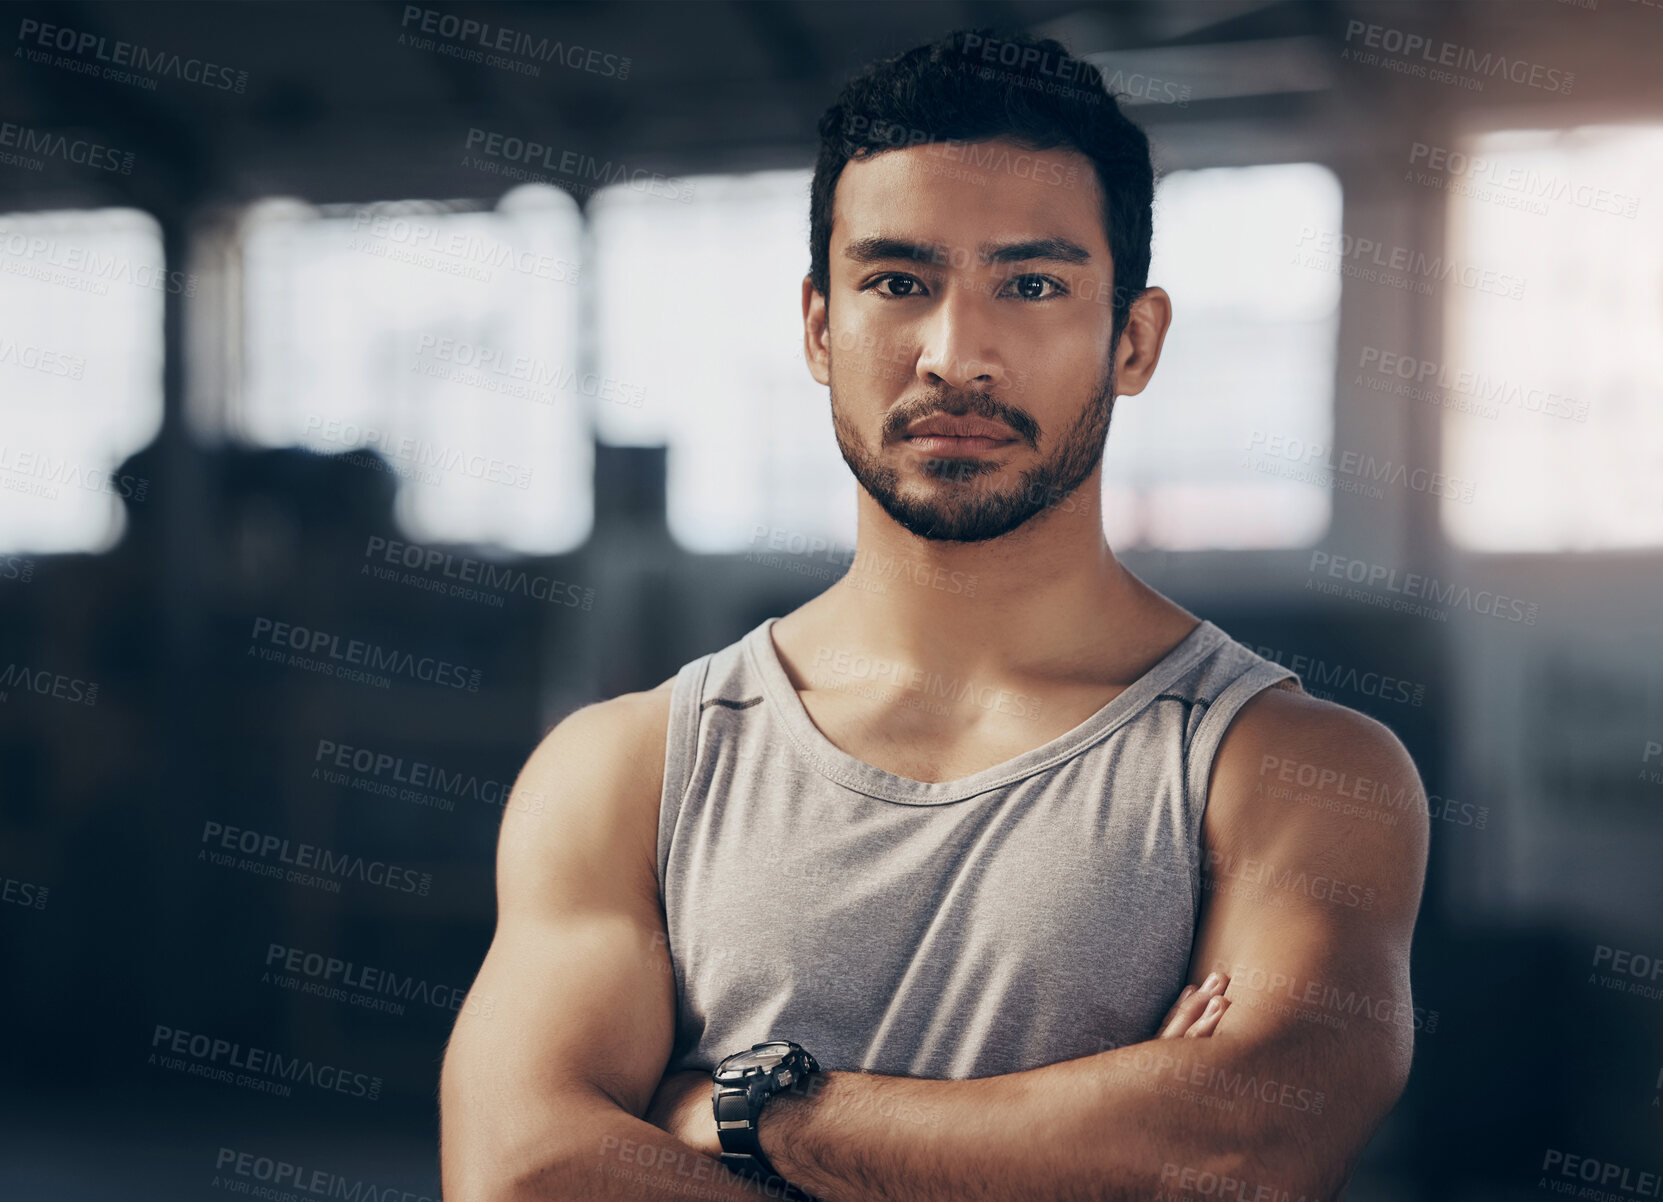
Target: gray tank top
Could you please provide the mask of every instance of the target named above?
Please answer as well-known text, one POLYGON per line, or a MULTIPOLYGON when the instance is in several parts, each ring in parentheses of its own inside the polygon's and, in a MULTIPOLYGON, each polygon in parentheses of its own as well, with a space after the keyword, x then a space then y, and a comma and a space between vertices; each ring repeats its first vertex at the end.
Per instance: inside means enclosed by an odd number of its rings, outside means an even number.
POLYGON ((813 725, 772 646, 770 618, 736 642, 684 665, 673 684, 657 842, 657 866, 677 995, 676 1038, 667 1071, 712 1068, 722 1057, 766 1039, 789 1039, 806 1047, 824 1068, 944 1080, 1008 1074, 1149 1039, 1185 982, 1200 898, 1201 824, 1211 763, 1226 727, 1251 696, 1296 673, 1259 656, 1206 620, 1132 685, 1076 728, 1026 753, 958 780, 922 783, 874 767, 837 748, 813 725))

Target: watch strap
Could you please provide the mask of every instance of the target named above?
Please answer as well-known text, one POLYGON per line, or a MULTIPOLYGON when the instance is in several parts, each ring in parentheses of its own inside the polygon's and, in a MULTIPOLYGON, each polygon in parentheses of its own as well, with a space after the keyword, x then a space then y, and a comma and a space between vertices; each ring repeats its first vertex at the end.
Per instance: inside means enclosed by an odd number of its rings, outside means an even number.
POLYGON ((767 1167, 765 1158, 760 1159, 744 1154, 722 1153, 717 1159, 723 1166, 738 1176, 757 1181, 765 1186, 778 1186, 778 1193, 770 1193, 768 1197, 777 1197, 788 1202, 820 1202, 820 1200, 797 1187, 767 1167))
POLYGON ((774 1171, 763 1153, 759 1138, 758 1119, 770 1093, 768 1077, 757 1075, 743 1081, 720 1085, 715 1096, 714 1111, 722 1146, 725 1151, 740 1154, 755 1159, 769 1171, 774 1171))
POLYGON ((742 1153, 722 1152, 717 1159, 724 1167, 739 1176, 759 1180, 766 1180, 779 1177, 765 1159, 742 1153))

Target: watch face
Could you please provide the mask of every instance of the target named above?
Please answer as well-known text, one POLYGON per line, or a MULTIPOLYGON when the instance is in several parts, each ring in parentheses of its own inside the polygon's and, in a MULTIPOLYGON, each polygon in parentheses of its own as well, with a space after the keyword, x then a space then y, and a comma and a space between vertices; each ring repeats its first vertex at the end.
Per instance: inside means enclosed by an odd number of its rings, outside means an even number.
POLYGON ((730 1071, 754 1068, 772 1068, 782 1060, 789 1050, 782 1047, 748 1051, 737 1054, 725 1062, 725 1070, 730 1071))

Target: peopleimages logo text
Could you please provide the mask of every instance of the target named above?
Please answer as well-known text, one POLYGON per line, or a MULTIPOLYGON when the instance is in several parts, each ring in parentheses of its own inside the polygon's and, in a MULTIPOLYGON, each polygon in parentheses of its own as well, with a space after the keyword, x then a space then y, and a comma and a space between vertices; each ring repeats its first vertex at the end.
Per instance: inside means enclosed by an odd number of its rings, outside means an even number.
POLYGON ((1431 255, 1405 246, 1390 246, 1369 238, 1303 224, 1296 245, 1299 250, 1313 250, 1317 255, 1332 256, 1350 265, 1354 261, 1392 272, 1401 272, 1425 281, 1451 282, 1482 292, 1521 300, 1527 283, 1526 278, 1437 255, 1431 255))
POLYGON ((628 78, 632 62, 631 58, 573 45, 480 21, 414 5, 404 5, 400 27, 438 36, 449 41, 474 45, 485 51, 496 51, 542 62, 557 62, 568 68, 623 80, 628 78))
MULTIPOLYGON (((495 806, 505 806, 511 796, 512 784, 470 773, 455 772, 418 760, 406 760, 403 756, 358 746, 345 745, 328 739, 319 739, 313 762, 326 767, 314 770, 314 776, 321 771, 326 779, 349 771, 359 774, 359 782, 367 784, 386 776, 390 781, 416 789, 429 789, 447 798, 471 799, 495 806), (329 772, 328 765, 341 772, 329 772)), ((544 799, 540 794, 527 792, 523 809, 541 813, 544 799)), ((328 783, 347 783, 343 778, 328 783)))
MULTIPOLYGON (((276 964, 277 984, 290 984, 281 974, 309 978, 304 982, 294 981, 300 992, 335 1000, 348 1000, 367 1008, 403 1013, 403 1002, 419 1003, 441 1011, 460 1012, 467 997, 466 988, 427 981, 424 977, 400 974, 392 970, 276 943, 269 943, 264 960, 266 971, 261 981, 269 983, 276 964)), ((482 1005, 470 1011, 488 1017, 493 999, 482 999, 482 1005)))
POLYGON ((388 1186, 379 1188, 372 1182, 280 1159, 222 1146, 218 1149, 215 1162, 216 1172, 226 1174, 226 1186, 236 1185, 235 1192, 261 1197, 295 1198, 297 1191, 323 1198, 351 1199, 355 1202, 439 1202, 430 1196, 388 1186), (266 1184, 251 1189, 245 1180, 233 1183, 229 1179, 232 1174, 266 1184))
POLYGON ((1631 218, 1637 215, 1640 197, 1551 172, 1544 172, 1507 159, 1497 159, 1416 141, 1412 143, 1409 158, 1410 167, 1423 164, 1429 169, 1462 178, 1475 186, 1490 187, 1527 196, 1535 200, 1563 201, 1575 207, 1631 218))
POLYGON ((157 1024, 153 1030, 151 1062, 175 1069, 196 1069, 189 1075, 204 1076, 232 1083, 241 1083, 230 1070, 239 1070, 262 1084, 302 1084, 371 1100, 378 1100, 383 1080, 377 1076, 249 1045, 237 1041, 157 1024), (172 1061, 162 1053, 173 1053, 172 1061))
POLYGON ((599 186, 625 185, 633 190, 690 203, 694 194, 693 185, 639 168, 632 170, 623 165, 568 149, 562 149, 536 141, 470 126, 465 141, 465 149, 512 162, 540 166, 552 173, 587 180, 599 186))
POLYGON ((0 256, 15 261, 0 268, 11 274, 35 275, 39 278, 48 278, 46 273, 33 273, 29 268, 50 267, 91 277, 86 283, 88 291, 99 291, 111 282, 132 284, 136 287, 191 297, 196 295, 198 280, 196 274, 178 270, 169 271, 160 265, 143 261, 135 262, 125 254, 100 251, 96 248, 65 242, 23 229, 0 226, 0 256))
POLYGON ((0 146, 13 148, 24 154, 35 154, 101 170, 131 175, 135 154, 82 139, 71 140, 63 134, 0 121, 0 146))
MULTIPOLYGON (((1420 386, 1471 398, 1480 404, 1515 407, 1522 411, 1586 422, 1589 414, 1588 402, 1538 387, 1529 387, 1512 380, 1428 359, 1423 359, 1366 345, 1361 348, 1358 367, 1377 376, 1388 376, 1420 386)), ((1360 374, 1358 381, 1372 387, 1360 374)))
POLYGON ((32 18, 22 18, 17 36, 20 47, 31 41, 41 48, 84 57, 90 52, 94 59, 143 73, 172 77, 187 82, 242 94, 246 88, 248 72, 165 51, 154 51, 131 42, 110 39, 102 35, 44 23, 32 18))
MULTIPOLYGON (((225 852, 235 852, 265 860, 275 859, 280 863, 345 879, 351 879, 401 892, 427 896, 431 887, 431 874, 377 860, 368 860, 362 855, 335 852, 328 848, 250 829, 233 826, 206 819, 199 843, 216 845, 225 852)), ((209 860, 209 853, 202 849, 198 859, 209 860)))
POLYGON ((1410 57, 1418 55, 1425 63, 1467 71, 1492 78, 1499 74, 1513 82, 1567 95, 1571 92, 1575 74, 1489 52, 1480 55, 1476 49, 1451 42, 1351 18, 1347 24, 1345 40, 1360 39, 1364 46, 1410 57))
POLYGON ((553 605, 591 610, 595 590, 539 574, 533 575, 513 565, 499 564, 371 534, 364 553, 366 559, 379 559, 385 563, 451 579, 464 584, 477 584, 483 589, 524 596, 553 605))
POLYGON ((1372 589, 1377 588, 1406 597, 1469 610, 1477 614, 1528 625, 1536 625, 1539 609, 1537 603, 1509 597, 1487 589, 1473 590, 1470 586, 1441 581, 1435 577, 1413 572, 1401 572, 1398 568, 1314 550, 1308 570, 1313 577, 1321 574, 1372 589))
POLYGON ((478 692, 481 674, 480 670, 428 656, 416 657, 412 652, 386 648, 357 639, 345 640, 344 649, 340 635, 263 617, 255 617, 251 635, 256 641, 263 640, 276 647, 287 647, 314 657, 322 653, 328 658, 372 670, 407 676, 435 684, 478 692))

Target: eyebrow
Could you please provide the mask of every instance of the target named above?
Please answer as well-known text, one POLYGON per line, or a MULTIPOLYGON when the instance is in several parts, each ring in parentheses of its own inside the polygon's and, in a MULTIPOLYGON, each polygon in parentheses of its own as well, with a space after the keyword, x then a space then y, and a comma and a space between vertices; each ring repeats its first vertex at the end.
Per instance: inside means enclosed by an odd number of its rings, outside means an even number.
MULTIPOLYGON (((1053 236, 1006 243, 984 243, 977 249, 981 263, 1014 263, 1035 260, 1048 260, 1075 263, 1087 262, 1092 258, 1089 251, 1065 238, 1053 236)), ((940 243, 916 242, 906 238, 878 235, 852 241, 845 249, 844 257, 858 263, 873 263, 894 260, 934 263, 950 263, 948 249, 940 243)))

